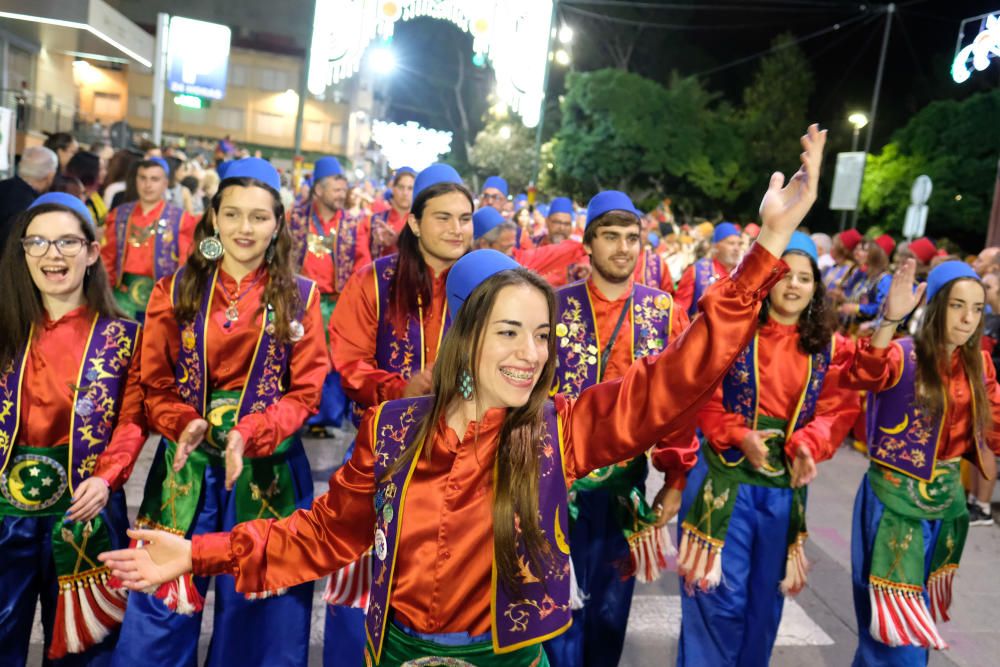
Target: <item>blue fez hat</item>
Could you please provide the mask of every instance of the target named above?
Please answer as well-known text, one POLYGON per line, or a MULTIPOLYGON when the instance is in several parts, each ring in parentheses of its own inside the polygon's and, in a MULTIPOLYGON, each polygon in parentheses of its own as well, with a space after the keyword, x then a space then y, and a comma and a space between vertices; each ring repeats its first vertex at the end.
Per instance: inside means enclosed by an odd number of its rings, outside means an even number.
POLYGON ((548 217, 550 208, 547 204, 540 203, 535 205, 535 210, 537 211, 544 217, 548 217))
POLYGON ((809 236, 804 233, 799 231, 795 231, 784 252, 783 255, 791 252, 795 252, 806 255, 811 259, 813 263, 818 265, 818 251, 815 243, 809 236))
POLYGON ((473 223, 474 231, 473 238, 476 240, 496 227, 505 222, 503 215, 493 207, 485 206, 476 211, 473 216, 473 223))
POLYGON ((440 183, 449 183, 462 184, 463 182, 457 171, 450 165, 442 163, 435 163, 422 170, 415 178, 413 193, 413 197, 414 201, 427 188, 440 183))
POLYGON ((483 187, 484 191, 491 188, 499 190, 505 197, 509 195, 508 185, 506 180, 499 176, 490 176, 485 180, 483 187))
POLYGON ((609 190, 598 193, 588 203, 586 225, 587 227, 595 220, 603 215, 612 211, 620 211, 634 215, 639 219, 643 216, 634 206, 631 199, 624 193, 619 191, 609 190))
POLYGON ((515 210, 519 210, 528 206, 528 196, 524 194, 520 194, 515 197, 513 201, 515 210))
POLYGON ((318 159, 314 166, 313 181, 318 182, 324 178, 332 176, 344 176, 343 168, 336 157, 329 156, 318 159))
POLYGON ((490 249, 481 249, 468 253, 458 260, 450 269, 446 281, 446 291, 448 302, 448 307, 454 319, 462 305, 477 287, 492 276, 502 271, 519 268, 519 264, 511 258, 498 251, 490 249))
POLYGON ((39 206, 48 204, 53 205, 60 205, 71 209, 93 225, 94 223, 93 218, 89 210, 82 200, 77 197, 64 192, 52 192, 43 194, 34 200, 28 208, 30 210, 39 206))
POLYGON ((957 279, 966 278, 972 279, 981 282, 979 275, 969 265, 964 262, 956 260, 943 262, 933 269, 928 273, 926 295, 928 304, 940 290, 949 283, 957 279))
POLYGON ((220 179, 220 181, 226 179, 226 174, 229 168, 234 161, 232 159, 227 161, 223 161, 218 164, 216 168, 216 171, 220 179))
POLYGON ((568 198, 564 197, 560 197, 553 199, 549 206, 549 210, 548 215, 551 215, 561 213, 567 213, 571 215, 574 213, 574 209, 572 201, 568 198))
POLYGON ((160 157, 151 157, 147 160, 157 164, 162 167, 168 177, 172 173, 168 163, 164 158, 160 157))
POLYGON ((280 177, 273 165, 261 158, 250 157, 230 162, 225 171, 224 179, 243 178, 252 178, 259 181, 280 192, 280 177))
POLYGON ((732 236, 740 236, 740 231, 732 222, 720 222, 715 228, 713 234, 713 243, 718 243, 732 236))
POLYGON ((394 179, 400 176, 405 174, 409 174, 415 177, 417 172, 412 168, 408 166, 403 166, 394 171, 394 179))

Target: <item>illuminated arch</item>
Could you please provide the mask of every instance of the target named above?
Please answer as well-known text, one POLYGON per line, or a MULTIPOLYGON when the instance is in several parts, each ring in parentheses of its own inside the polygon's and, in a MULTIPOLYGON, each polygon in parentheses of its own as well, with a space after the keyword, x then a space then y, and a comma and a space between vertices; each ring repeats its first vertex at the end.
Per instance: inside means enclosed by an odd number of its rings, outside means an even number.
POLYGON ((520 115, 526 127, 534 127, 538 124, 551 24, 552 0, 317 0, 309 64, 308 87, 313 94, 320 95, 329 86, 358 72, 366 48, 374 39, 391 37, 397 22, 425 16, 450 21, 473 37, 473 51, 489 59, 496 76, 498 97, 520 115))

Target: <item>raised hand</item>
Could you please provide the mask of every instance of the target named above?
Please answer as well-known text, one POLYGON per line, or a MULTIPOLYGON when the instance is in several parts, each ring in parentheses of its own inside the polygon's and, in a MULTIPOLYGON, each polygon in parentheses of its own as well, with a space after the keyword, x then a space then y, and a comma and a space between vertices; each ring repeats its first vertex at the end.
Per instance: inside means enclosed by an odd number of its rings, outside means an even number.
POLYGON ((818 191, 818 182, 827 132, 814 123, 801 138, 803 151, 800 155, 801 166, 786 185, 784 175, 780 172, 773 173, 767 190, 760 205, 760 214, 762 229, 757 241, 774 256, 780 257, 792 235, 816 200, 818 191))
POLYGON ((245 447, 245 442, 242 435, 236 429, 232 429, 227 436, 227 444, 225 452, 225 485, 227 490, 231 490, 239 477, 243 469, 243 458, 245 447))
POLYGON ((73 501, 67 512, 66 518, 71 521, 86 522, 96 517, 105 506, 110 496, 110 489, 107 483, 101 478, 92 476, 82 481, 77 487, 73 495, 73 501))
POLYGON ((815 461, 811 453, 808 448, 804 446, 800 446, 797 451, 796 456, 792 463, 791 478, 791 487, 796 488, 807 485, 814 480, 817 474, 817 469, 815 461))
POLYGON ((209 426, 206 420, 200 418, 190 421, 179 437, 173 463, 173 468, 174 472, 179 472, 186 462, 189 455, 203 440, 209 426))
POLYGON ((886 319, 895 320, 902 320, 912 312, 920 302, 927 286, 924 282, 915 290, 913 289, 916 267, 915 259, 907 259, 896 270, 892 278, 889 291, 883 304, 883 315, 886 319))
POLYGON ((129 537, 143 543, 139 547, 101 553, 98 558, 110 568, 113 576, 119 578, 129 590, 144 591, 175 579, 191 571, 192 567, 191 542, 182 537, 164 531, 131 529, 127 531, 129 537))

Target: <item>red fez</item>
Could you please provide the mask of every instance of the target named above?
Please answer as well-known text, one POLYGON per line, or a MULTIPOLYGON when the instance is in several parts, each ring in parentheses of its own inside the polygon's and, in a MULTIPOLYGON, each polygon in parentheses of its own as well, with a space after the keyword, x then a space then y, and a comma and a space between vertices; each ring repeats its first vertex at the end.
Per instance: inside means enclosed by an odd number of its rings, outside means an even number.
POLYGON ((912 254, 920 261, 925 264, 929 264, 934 257, 937 251, 935 245, 927 237, 922 237, 911 242, 908 247, 912 254))
POLYGON ((892 253, 896 246, 896 242, 887 234, 883 234, 873 241, 877 245, 884 251, 887 257, 891 257, 892 253))
POLYGON ((755 238, 760 235, 761 228, 755 223, 748 223, 743 231, 750 237, 755 238))
POLYGON ((849 251, 853 251, 856 246, 860 243, 863 238, 861 234, 855 229, 849 229, 840 233, 839 237, 844 247, 849 251))

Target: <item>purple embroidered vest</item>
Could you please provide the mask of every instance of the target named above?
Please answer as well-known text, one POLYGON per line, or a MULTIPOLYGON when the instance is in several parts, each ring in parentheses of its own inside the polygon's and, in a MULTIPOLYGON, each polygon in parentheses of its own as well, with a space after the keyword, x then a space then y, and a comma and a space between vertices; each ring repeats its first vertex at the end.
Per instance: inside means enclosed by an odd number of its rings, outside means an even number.
POLYGON ((376 224, 376 220, 387 226, 389 225, 388 220, 390 209, 376 213, 372 215, 370 220, 369 249, 370 256, 373 261, 383 256, 387 248, 380 243, 378 236, 375 232, 376 224))
MULTIPOLYGON (((569 546, 564 538, 568 533, 567 487, 563 467, 561 434, 554 403, 548 401, 544 408, 546 435, 538 447, 539 468, 539 508, 541 525, 552 555, 543 572, 531 572, 535 581, 521 583, 521 598, 512 597, 500 583, 494 567, 491 602, 491 631, 494 653, 506 653, 544 641, 563 632, 571 624, 569 546)), ((374 499, 376 518, 371 596, 366 620, 367 640, 378 662, 380 657, 390 610, 397 552, 400 548, 399 535, 408 484, 421 457, 418 444, 418 449, 410 464, 378 484, 374 499)), ((412 442, 422 420, 432 407, 432 396, 386 402, 380 406, 375 423, 375 480, 382 480, 392 464, 412 442)), ((517 548, 523 562, 529 562, 523 545, 519 543, 517 548)))
MULTIPOLYGON (((153 261, 153 277, 154 281, 170 275, 177 271, 179 264, 179 247, 180 225, 185 210, 165 202, 159 221, 155 222, 153 261)), ((127 250, 127 237, 130 218, 139 202, 130 202, 117 207, 115 215, 115 221, 117 248, 116 285, 122 285, 124 261, 127 250)))
MULTIPOLYGON (((755 334, 749 345, 741 352, 723 380, 723 404, 727 412, 742 415, 751 429, 756 429, 759 409, 759 373, 757 353, 758 334, 755 334)), ((808 356, 807 378, 795 412, 788 421, 785 439, 812 420, 825 377, 834 353, 835 339, 831 339, 830 345, 821 352, 808 356)), ((728 448, 722 452, 721 456, 728 464, 735 464, 742 460, 745 455, 737 448, 728 448)))
MULTIPOLYGON (((334 288, 338 294, 342 291, 348 280, 354 274, 356 259, 356 243, 357 229, 361 217, 349 215, 344 209, 338 212, 331 260, 334 264, 334 288)), ((322 237, 323 230, 311 202, 307 202, 303 205, 293 209, 289 221, 289 229, 296 242, 298 267, 302 266, 309 250, 308 237, 311 231, 322 237)))
POLYGON ((661 284, 662 276, 662 265, 659 256, 654 252, 648 250, 643 252, 642 275, 642 284, 652 287, 659 288, 661 284))
POLYGON ((710 257, 706 257, 694 263, 694 289, 691 304, 688 310, 688 315, 693 318, 697 311, 697 304, 701 297, 713 283, 718 280, 720 276, 715 273, 714 266, 714 260, 710 257))
MULTIPOLYGON (((552 394, 561 393, 575 400, 585 388, 598 383, 601 376, 600 356, 608 341, 599 340, 598 329, 586 281, 579 281, 557 290, 558 320, 556 328, 558 362, 552 394)), ((669 344, 673 301, 669 295, 657 289, 635 283, 632 295, 632 327, 620 333, 616 345, 630 343, 632 360, 661 352, 669 344)))
MULTIPOLYGON (((877 393, 869 393, 868 397, 866 422, 869 454, 871 459, 886 467, 925 482, 932 481, 944 419, 935 419, 920 408, 916 399, 916 384, 917 362, 912 338, 906 337, 894 342, 902 348, 903 356, 901 376, 894 386, 877 393)), ((985 445, 979 432, 975 434, 977 453, 981 457, 985 445)))
MULTIPOLYGON (((181 325, 180 335, 181 343, 175 370, 179 394, 182 400, 203 415, 207 415, 208 386, 207 351, 207 313, 211 312, 211 305, 215 292, 217 272, 206 285, 201 307, 194 319, 181 325)), ((237 420, 250 413, 260 413, 280 399, 283 393, 292 345, 281 343, 268 332, 267 312, 263 313, 259 337, 242 392, 237 420)), ((303 313, 314 288, 314 283, 308 279, 296 277, 303 313)), ((178 298, 183 269, 175 274, 172 289, 174 303, 178 298)))
MULTIPOLYGON (((110 441, 123 400, 129 367, 136 350, 139 324, 131 320, 101 317, 94 315, 78 376, 71 385, 75 393, 69 440, 70 492, 93 472, 98 455, 102 453, 110 441)), ((28 346, 5 368, 0 371, 0 472, 6 468, 15 445, 20 424, 20 402, 25 366, 29 355, 30 337, 28 346)))

